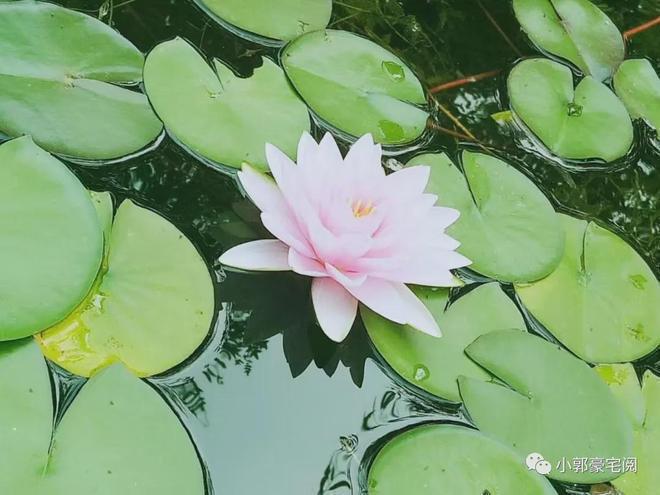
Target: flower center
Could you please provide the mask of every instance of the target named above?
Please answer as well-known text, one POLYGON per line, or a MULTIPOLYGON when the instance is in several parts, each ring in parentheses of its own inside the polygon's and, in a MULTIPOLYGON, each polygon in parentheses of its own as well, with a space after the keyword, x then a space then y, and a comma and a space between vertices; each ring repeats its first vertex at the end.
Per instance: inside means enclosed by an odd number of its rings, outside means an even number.
POLYGON ((366 202, 360 200, 356 200, 351 203, 352 212, 355 218, 361 218, 369 215, 375 210, 375 206, 372 201, 366 202))

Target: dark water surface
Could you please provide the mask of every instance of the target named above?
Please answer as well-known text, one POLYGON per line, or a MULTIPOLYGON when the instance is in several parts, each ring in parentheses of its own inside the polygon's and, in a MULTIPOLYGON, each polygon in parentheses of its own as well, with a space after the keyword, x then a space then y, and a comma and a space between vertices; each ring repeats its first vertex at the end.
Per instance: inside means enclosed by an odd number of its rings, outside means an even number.
MULTIPOLYGON (((294 495, 360 493, 358 467, 368 445, 393 430, 414 422, 443 419, 462 420, 454 408, 437 406, 402 389, 376 365, 359 323, 345 344, 333 345, 314 324, 306 280, 290 275, 244 275, 224 273, 214 261, 227 247, 265 235, 255 208, 239 194, 233 178, 202 165, 167 138, 157 149, 127 162, 95 168, 70 165, 89 189, 111 191, 117 200, 129 198, 164 215, 193 240, 216 275, 218 317, 213 339, 178 371, 151 381, 173 404, 193 436, 207 466, 213 493, 237 495, 294 495)), ((500 128, 489 115, 506 109, 506 96, 502 90, 506 71, 518 58, 535 53, 519 30, 507 0, 344 0, 335 2, 333 26, 361 33, 394 50, 413 66, 427 87, 493 69, 504 69, 501 76, 438 94, 438 100, 477 137, 523 170, 551 197, 558 208, 597 220, 618 231, 642 253, 656 273, 660 273, 660 153, 652 144, 641 144, 648 130, 638 127, 638 146, 616 172, 570 171, 532 150, 522 150, 505 128, 500 128), (506 41, 486 15, 486 10, 510 39, 506 41)), ((146 53, 160 42, 178 36, 188 39, 210 58, 219 57, 245 76, 260 64, 260 55, 277 58, 277 50, 246 42, 217 25, 188 0, 66 0, 63 5, 103 18, 146 53)), ((660 0, 621 1, 597 1, 623 31, 660 14, 660 0)), ((637 35, 629 46, 633 56, 647 56, 658 70, 660 63, 658 30, 637 35)), ((455 153, 462 145, 449 135, 436 134, 429 148, 455 153)), ((657 355, 639 366, 659 368, 657 355)), ((439 124, 452 129, 453 123, 442 115, 439 124)))

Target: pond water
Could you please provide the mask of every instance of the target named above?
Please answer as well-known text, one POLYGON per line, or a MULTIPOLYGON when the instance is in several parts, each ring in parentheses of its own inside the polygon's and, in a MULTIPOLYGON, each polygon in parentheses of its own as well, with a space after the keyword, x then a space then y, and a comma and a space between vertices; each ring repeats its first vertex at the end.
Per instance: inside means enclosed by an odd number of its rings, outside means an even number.
MULTIPOLYGON (((150 380, 169 399, 191 433, 207 469, 209 493, 292 495, 362 493, 359 467, 368 446, 390 432, 413 423, 432 420, 464 421, 461 412, 410 392, 379 367, 360 325, 341 346, 331 343, 314 323, 306 281, 290 275, 248 275, 224 272, 215 261, 227 247, 264 236, 256 208, 240 195, 233 178, 197 162, 167 137, 155 150, 122 163, 103 167, 70 166, 89 189, 111 191, 117 200, 129 198, 164 215, 195 243, 215 275, 218 314, 214 333, 200 352, 170 374, 150 380)), ((483 142, 525 172, 550 197, 558 209, 597 220, 616 230, 642 254, 656 274, 660 274, 660 156, 653 144, 638 144, 617 171, 585 171, 563 168, 537 152, 533 142, 525 152, 490 116, 506 108, 503 76, 517 59, 535 53, 522 34, 507 1, 491 0, 336 0, 331 26, 358 32, 395 51, 416 70, 424 85, 431 87, 473 74, 502 69, 501 75, 436 94, 439 102, 483 142), (489 16, 509 38, 505 40, 489 16)), ((218 56, 244 76, 260 64, 260 56, 277 57, 277 50, 245 41, 212 22, 191 0, 66 0, 63 5, 102 18, 145 52, 165 40, 181 35, 208 56, 218 56)), ((659 0, 596 2, 622 30, 638 25, 660 13, 659 0)), ((629 48, 633 55, 650 59, 656 69, 660 66, 658 33, 651 30, 634 37, 629 48)), ((429 148, 453 153, 468 145, 444 133, 434 133, 429 148)), ((660 371, 658 353, 637 366, 660 371)), ((442 127, 453 128, 452 122, 440 115, 442 127)), ((638 126, 638 143, 645 130, 638 126)))

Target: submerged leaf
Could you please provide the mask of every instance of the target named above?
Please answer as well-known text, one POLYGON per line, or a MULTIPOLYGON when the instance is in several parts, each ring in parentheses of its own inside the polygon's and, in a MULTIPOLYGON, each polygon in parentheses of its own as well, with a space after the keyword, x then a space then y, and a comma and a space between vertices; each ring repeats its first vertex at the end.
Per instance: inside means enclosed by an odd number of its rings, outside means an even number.
POLYGON ((61 155, 84 160, 110 160, 137 152, 155 140, 162 131, 162 125, 153 113, 145 96, 119 85, 138 85, 142 78, 143 55, 128 41, 104 23, 89 16, 48 3, 29 0, 0 2, 0 132, 12 137, 28 134, 43 148, 61 155))
POLYGON ((660 78, 649 61, 645 59, 631 59, 622 63, 614 76, 614 85, 616 93, 621 99, 630 113, 631 117, 635 119, 640 118, 645 120, 647 124, 656 130, 660 129, 660 78))
POLYGON ((594 483, 612 480, 620 475, 607 465, 602 471, 591 470, 555 469, 563 459, 586 458, 621 459, 632 455, 632 428, 627 415, 605 385, 589 366, 561 348, 542 339, 524 332, 508 330, 490 333, 480 337, 465 350, 468 356, 502 381, 485 382, 465 377, 459 378, 460 392, 469 414, 479 429, 513 447, 518 452, 521 463, 531 453, 540 453, 553 467, 548 477, 561 481, 577 483, 594 483))
POLYGON ((188 358, 200 345, 209 332, 214 310, 214 290, 207 267, 195 248, 174 226, 156 214, 127 201, 118 208, 109 240, 109 252, 104 269, 84 303, 64 321, 39 335, 39 341, 46 356, 67 370, 82 376, 88 376, 116 361, 120 361, 140 376, 149 376, 165 372, 188 358))
POLYGON ((651 269, 635 250, 617 235, 592 223, 561 215, 562 222, 566 233, 566 244, 562 261, 551 275, 533 284, 516 286, 516 291, 525 308, 549 331, 569 349, 583 359, 596 363, 626 362, 640 358, 654 351, 660 344, 660 285, 651 269))
POLYGON ((284 41, 293 39, 305 33, 325 28, 330 20, 332 9, 332 0, 269 0, 265 2, 261 0, 195 0, 200 6, 218 18, 224 24, 228 24, 230 28, 235 27, 234 31, 251 33, 272 40, 279 40, 284 41))
POLYGON ((65 165, 38 147, 28 137, 8 141, 0 147, 0 322, 0 340, 12 340, 32 335, 62 320, 84 299, 92 284, 101 264, 103 246, 101 227, 88 193, 84 187, 65 165))
POLYGON ((609 162, 622 158, 630 150, 633 140, 633 126, 625 106, 609 88, 591 76, 584 77, 574 90, 572 73, 567 67, 550 60, 537 58, 525 60, 514 67, 508 78, 508 88, 511 108, 522 121, 542 142, 549 150, 563 158, 578 160, 597 158, 609 162))
POLYGON ((588 0, 513 0, 514 11, 523 29, 534 43, 542 50, 570 61, 585 73, 600 81, 608 80, 623 60, 625 53, 623 37, 615 25, 598 7, 588 0))
POLYGON ((559 263, 563 247, 563 234, 555 211, 545 196, 528 178, 508 164, 496 158, 483 154, 464 151, 462 157, 464 175, 446 155, 425 154, 416 157, 407 164, 431 166, 431 175, 427 192, 438 195, 440 205, 457 209, 461 214, 457 222, 448 228, 447 233, 462 244, 457 250, 473 262, 469 268, 483 275, 506 282, 534 281, 548 275, 559 263))
POLYGON ((317 116, 332 127, 354 138, 371 132, 375 141, 387 145, 401 145, 409 143, 420 137, 425 130, 428 113, 420 107, 426 103, 425 94, 420 82, 403 61, 385 49, 364 38, 344 31, 326 30, 307 34, 295 40, 284 49, 281 58, 283 66, 289 78, 301 96, 317 116))
POLYGON ((149 55, 145 67, 145 86, 149 99, 171 135, 194 155, 213 164, 240 168, 245 162, 266 171, 265 143, 274 144, 291 157, 295 157, 298 142, 302 134, 310 129, 310 120, 307 109, 290 87, 281 69, 269 59, 264 58, 262 67, 258 68, 250 78, 238 78, 228 67, 216 59, 212 70, 195 48, 182 39, 177 39, 159 44, 149 55))
POLYGON ((37 346, 31 340, 18 343, 2 344, 0 348, 0 389, 4 397, 12 397, 0 406, 0 438, 5 459, 0 466, 0 494, 63 495, 90 493, 101 495, 145 495, 149 494, 170 495, 190 494, 201 495, 205 493, 203 474, 196 451, 185 429, 157 392, 118 365, 109 368, 87 382, 54 431, 51 387, 47 368, 37 346))
POLYGON ((434 493, 471 494, 477 495, 492 494, 556 495, 556 491, 546 479, 532 470, 528 470, 515 452, 505 445, 474 430, 449 424, 434 424, 415 427, 396 435, 383 446, 376 456, 369 470, 368 480, 369 494, 388 495, 422 495, 434 493))
POLYGON ((457 300, 447 309, 448 289, 416 288, 415 293, 432 313, 443 333, 441 338, 432 337, 407 326, 396 324, 363 307, 361 309, 362 318, 371 340, 386 363, 406 381, 430 393, 453 402, 461 402, 456 379, 461 375, 486 380, 491 376, 464 354, 464 348, 481 335, 495 330, 508 329, 525 329, 524 320, 514 304, 502 291, 498 284, 491 283, 478 287, 457 300))

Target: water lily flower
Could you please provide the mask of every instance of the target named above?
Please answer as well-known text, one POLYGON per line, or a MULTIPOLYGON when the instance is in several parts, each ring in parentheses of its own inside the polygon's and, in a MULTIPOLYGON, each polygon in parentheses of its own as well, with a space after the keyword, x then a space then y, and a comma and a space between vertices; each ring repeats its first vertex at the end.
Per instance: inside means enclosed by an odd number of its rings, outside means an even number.
POLYGON ((440 329, 429 311, 406 284, 430 286, 454 286, 456 281, 450 270, 468 265, 471 261, 454 251, 460 244, 445 233, 445 229, 458 219, 460 213, 454 209, 436 206, 437 196, 425 193, 431 170, 425 166, 412 166, 386 175, 381 163, 382 150, 368 134, 354 144, 344 159, 333 137, 327 133, 318 145, 308 133, 298 143, 298 165, 273 145, 266 145, 267 160, 274 179, 246 165, 239 174, 240 183, 260 211, 263 224, 276 238, 249 242, 228 250, 219 258, 222 264, 244 270, 291 271, 313 278, 311 293, 317 320, 328 337, 340 343, 347 335, 355 319, 359 302, 389 320, 408 325, 428 334, 440 336, 440 329))

